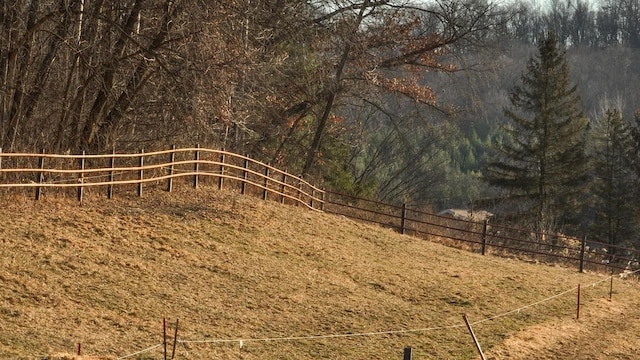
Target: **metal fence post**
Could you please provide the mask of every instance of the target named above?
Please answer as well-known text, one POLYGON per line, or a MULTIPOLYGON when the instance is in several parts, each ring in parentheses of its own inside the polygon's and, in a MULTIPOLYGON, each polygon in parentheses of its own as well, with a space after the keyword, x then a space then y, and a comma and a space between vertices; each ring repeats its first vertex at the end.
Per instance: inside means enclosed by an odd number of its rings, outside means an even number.
POLYGON ((403 360, 412 360, 413 354, 412 348, 410 347, 405 347, 404 350, 403 360))
POLYGON ((486 237, 487 233, 488 221, 485 219, 483 222, 482 241, 481 254, 484 255, 485 255, 486 249, 486 237))
POLYGON ((582 273, 583 273, 584 267, 584 259, 586 244, 586 236, 584 236, 581 245, 580 255, 579 264, 579 272, 582 273))
MULTIPOLYGON (((44 156, 39 157, 39 166, 40 170, 38 173, 37 178, 37 182, 38 184, 42 184, 44 180, 44 172, 43 174, 44 166, 44 156)), ((36 189, 36 193, 35 198, 36 200, 40 200, 42 193, 42 189, 39 185, 36 189)), ((41 154, 44 155, 46 149, 42 149, 41 154)))
POLYGON ((405 234, 406 224, 406 204, 404 203, 402 204, 401 217, 401 222, 400 229, 401 234, 405 234))

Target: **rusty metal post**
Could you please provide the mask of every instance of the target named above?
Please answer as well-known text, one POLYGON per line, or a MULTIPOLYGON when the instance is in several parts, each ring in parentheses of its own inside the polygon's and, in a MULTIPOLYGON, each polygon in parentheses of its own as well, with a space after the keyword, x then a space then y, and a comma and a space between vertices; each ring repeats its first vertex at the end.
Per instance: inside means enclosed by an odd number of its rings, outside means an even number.
POLYGON ((579 320, 580 316, 580 312, 581 292, 581 286, 582 285, 578 284, 577 293, 577 305, 576 320, 579 320))

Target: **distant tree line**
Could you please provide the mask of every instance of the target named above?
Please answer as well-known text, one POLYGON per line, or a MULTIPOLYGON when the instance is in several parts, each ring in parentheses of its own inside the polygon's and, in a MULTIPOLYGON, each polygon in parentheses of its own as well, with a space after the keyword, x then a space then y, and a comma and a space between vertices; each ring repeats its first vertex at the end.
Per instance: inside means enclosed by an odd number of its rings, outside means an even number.
POLYGON ((550 0, 550 7, 542 7, 538 2, 530 1, 517 1, 510 6, 503 27, 499 33, 508 37, 527 43, 535 44, 543 33, 548 30, 552 31, 557 35, 559 44, 566 46, 575 46, 604 47, 615 45, 620 45, 632 48, 640 48, 640 0, 550 0))

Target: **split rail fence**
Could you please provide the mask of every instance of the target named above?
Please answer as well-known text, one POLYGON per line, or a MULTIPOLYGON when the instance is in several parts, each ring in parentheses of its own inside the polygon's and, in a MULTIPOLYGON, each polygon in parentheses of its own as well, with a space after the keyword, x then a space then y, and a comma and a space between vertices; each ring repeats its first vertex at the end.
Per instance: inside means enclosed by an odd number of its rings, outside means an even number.
POLYGON ((291 205, 297 205, 391 228, 402 233, 485 254, 490 253, 502 256, 510 256, 528 260, 554 263, 573 264, 580 270, 611 271, 633 271, 639 268, 640 251, 590 240, 573 238, 562 235, 541 233, 491 223, 456 219, 410 208, 405 205, 398 206, 320 189, 301 178, 245 156, 221 150, 196 147, 184 148, 131 154, 73 155, 39 153, 0 153, 0 191, 32 191, 37 201, 47 192, 72 193, 82 203, 86 191, 101 191, 110 199, 116 191, 133 192, 142 197, 145 187, 163 187, 170 192, 179 181, 196 188, 201 184, 236 189, 243 194, 249 194, 291 205))

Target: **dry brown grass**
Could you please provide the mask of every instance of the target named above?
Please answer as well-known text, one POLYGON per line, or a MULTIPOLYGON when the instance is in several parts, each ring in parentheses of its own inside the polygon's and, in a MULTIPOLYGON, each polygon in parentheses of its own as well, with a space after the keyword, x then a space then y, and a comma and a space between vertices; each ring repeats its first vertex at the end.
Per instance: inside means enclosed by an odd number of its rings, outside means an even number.
MULTIPOLYGON (((589 284, 604 279, 602 274, 578 274, 575 269, 533 264, 456 250, 343 218, 260 200, 235 193, 204 188, 199 190, 179 190, 172 193, 146 190, 144 198, 122 197, 111 200, 89 194, 81 207, 74 200, 45 197, 40 203, 22 196, 4 196, 0 216, 0 359, 38 359, 54 353, 72 353, 80 342, 84 353, 113 358, 130 354, 162 342, 162 319, 180 319, 179 340, 244 339, 242 349, 238 343, 190 343, 177 347, 176 359, 401 359, 404 346, 414 346, 414 359, 474 359, 474 347, 464 327, 398 334, 283 341, 249 341, 255 339, 313 335, 361 333, 461 325, 463 312, 475 321, 529 304, 581 284, 589 284)), ((575 292, 500 319, 477 324, 474 329, 483 346, 495 359, 522 358, 513 354, 526 351, 523 343, 535 344, 530 338, 559 338, 552 331, 573 327, 586 347, 589 333, 608 332, 608 347, 618 335, 637 345, 640 332, 624 320, 640 318, 638 282, 616 280, 614 302, 608 302, 608 282, 583 290, 583 319, 575 321, 575 292)), ((158 348, 131 359, 162 359, 162 350, 158 348)), ((609 351, 621 355, 638 348, 629 346, 609 351)), ((527 354, 546 354, 547 345, 542 344, 527 354)), ((589 358, 603 359, 594 351, 589 358)), ((552 352, 558 342, 548 344, 552 352)))

